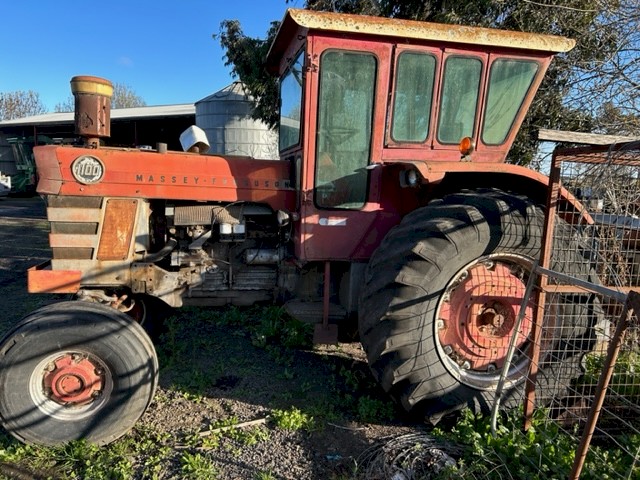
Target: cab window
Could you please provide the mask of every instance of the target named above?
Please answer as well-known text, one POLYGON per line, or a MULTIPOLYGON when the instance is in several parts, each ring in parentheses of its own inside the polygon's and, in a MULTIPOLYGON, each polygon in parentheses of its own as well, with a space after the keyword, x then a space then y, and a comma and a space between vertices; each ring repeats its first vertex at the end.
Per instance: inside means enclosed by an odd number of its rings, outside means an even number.
POLYGON ((303 52, 301 52, 283 77, 280 84, 280 109, 279 132, 279 149, 282 151, 299 144, 300 140, 301 124, 302 98, 302 81, 303 63, 304 59, 303 52))
POLYGON ((439 122, 438 125, 437 138, 440 143, 447 144, 458 144, 463 137, 473 137, 482 70, 482 62, 478 58, 462 56, 451 56, 446 59, 444 70, 439 122))
POLYGON ((367 167, 370 157, 375 85, 377 65, 376 57, 369 53, 330 50, 321 55, 316 148, 315 191, 315 204, 321 208, 334 208, 357 209, 362 208, 366 202, 368 178, 367 167))
POLYGON ((391 132, 391 139, 396 142, 424 142, 429 132, 432 100, 436 65, 436 58, 432 55, 414 52, 403 52, 398 58, 395 90, 393 106, 393 118, 391 132))
POLYGON ((514 121, 531 86, 539 68, 538 63, 534 61, 530 61, 510 59, 498 59, 491 65, 488 93, 482 131, 482 141, 486 144, 491 144, 495 145, 503 143, 506 139, 510 131, 514 121))

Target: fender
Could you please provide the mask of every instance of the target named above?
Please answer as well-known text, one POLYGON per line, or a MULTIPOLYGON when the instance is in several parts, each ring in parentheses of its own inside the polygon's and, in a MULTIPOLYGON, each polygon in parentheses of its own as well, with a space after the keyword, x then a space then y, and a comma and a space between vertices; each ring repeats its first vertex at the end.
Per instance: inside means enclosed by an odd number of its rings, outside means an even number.
MULTIPOLYGON (((518 179, 525 179, 532 183, 539 185, 541 189, 547 191, 551 186, 549 177, 541 173, 526 167, 511 164, 490 162, 429 162, 415 161, 406 163, 412 166, 419 174, 420 181, 424 184, 438 184, 447 178, 460 174, 481 174, 494 175, 498 174, 513 177, 514 181, 518 179)), ((568 203, 574 211, 580 215, 582 223, 593 224, 593 219, 584 206, 567 188, 560 187, 560 199, 568 203)))

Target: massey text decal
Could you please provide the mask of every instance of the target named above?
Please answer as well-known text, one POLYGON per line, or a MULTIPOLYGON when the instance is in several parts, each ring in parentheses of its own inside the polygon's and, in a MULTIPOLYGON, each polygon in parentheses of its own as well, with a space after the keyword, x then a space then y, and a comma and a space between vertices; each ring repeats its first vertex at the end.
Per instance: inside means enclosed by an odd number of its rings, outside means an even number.
POLYGON ((184 175, 173 175, 135 174, 135 181, 138 183, 157 184, 180 185, 201 186, 205 185, 210 186, 247 188, 265 188, 267 189, 290 188, 290 180, 260 179, 239 178, 231 177, 212 177, 184 175))

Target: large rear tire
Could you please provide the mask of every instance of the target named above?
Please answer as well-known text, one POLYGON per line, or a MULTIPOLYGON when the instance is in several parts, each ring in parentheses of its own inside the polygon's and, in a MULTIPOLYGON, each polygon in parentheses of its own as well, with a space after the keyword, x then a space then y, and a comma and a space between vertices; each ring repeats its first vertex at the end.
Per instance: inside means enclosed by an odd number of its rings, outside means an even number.
POLYGON ((158 361, 151 341, 140 325, 125 314, 96 303, 70 301, 47 306, 28 315, 4 337, 0 344, 0 420, 7 431, 23 442, 47 445, 56 445, 79 439, 100 445, 112 442, 129 431, 151 403, 158 381, 158 361))
MULTIPOLYGON (((368 267, 360 305, 359 330, 372 372, 384 389, 408 411, 418 411, 435 423, 445 414, 467 407, 476 412, 491 410, 496 387, 534 260, 540 255, 544 216, 542 210, 526 198, 494 190, 464 192, 446 197, 407 215, 400 225, 391 230, 371 259, 368 267)), ((558 375, 566 382, 580 372, 580 350, 562 340, 551 345, 546 339, 542 345, 543 368, 538 378, 545 384, 547 396, 559 387, 558 375)), ((518 334, 518 354, 509 371, 502 404, 507 407, 519 404, 531 353, 532 303, 518 334)), ((561 270, 571 264, 572 273, 587 278, 589 271, 588 262, 574 249, 563 249, 572 259, 561 259, 553 268, 561 270)), ((555 312, 547 322, 547 338, 562 338, 567 326, 560 324, 571 315, 555 312)), ((584 316, 572 328, 572 336, 592 341, 587 331, 591 321, 584 316)), ((566 302, 585 300, 567 297, 566 302)))

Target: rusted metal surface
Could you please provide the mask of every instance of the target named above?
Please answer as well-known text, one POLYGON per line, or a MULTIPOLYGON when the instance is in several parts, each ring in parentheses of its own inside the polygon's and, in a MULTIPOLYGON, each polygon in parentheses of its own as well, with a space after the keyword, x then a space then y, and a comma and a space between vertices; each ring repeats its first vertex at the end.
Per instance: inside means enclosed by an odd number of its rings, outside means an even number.
POLYGON ((49 399, 68 407, 85 405, 92 402, 100 393, 103 387, 104 379, 104 373, 99 365, 95 365, 87 358, 80 354, 66 354, 55 360, 46 368, 43 378, 43 385, 48 394, 49 399))
POLYGON ((99 209, 66 207, 59 208, 53 207, 47 207, 47 219, 51 222, 67 222, 90 223, 96 223, 100 221, 101 217, 101 212, 99 209))
POLYGON ((331 263, 327 261, 324 266, 323 306, 322 323, 315 326, 314 330, 313 343, 316 344, 337 344, 338 340, 338 327, 334 324, 329 324, 330 303, 331 267, 330 268, 331 263))
POLYGON ((132 199, 109 199, 106 203, 104 219, 96 258, 101 261, 108 260, 125 260, 130 255, 131 244, 138 205, 138 200, 132 199))
MULTIPOLYGON (((537 378, 539 371, 539 364, 541 351, 542 329, 545 313, 544 309, 547 295, 545 289, 548 284, 548 277, 538 275, 537 279, 539 288, 535 294, 535 305, 532 330, 532 343, 531 364, 525 387, 524 412, 524 429, 528 430, 531 426, 535 407, 535 391, 537 378)), ((545 268, 550 267, 553 244, 553 235, 558 202, 561 192, 559 181, 560 171, 555 164, 551 167, 545 217, 539 265, 545 268)))
POLYGON ((268 202, 273 208, 295 210, 295 192, 289 182, 290 162, 266 160, 256 160, 245 157, 224 157, 173 152, 163 154, 124 149, 102 148, 98 150, 49 145, 33 148, 39 172, 50 175, 51 179, 41 177, 39 193, 93 197, 137 197, 171 199, 268 202), (74 177, 70 166, 81 155, 90 155, 100 159, 106 168, 100 182, 89 184, 80 183, 74 177))
MULTIPOLYGON (((435 162, 431 163, 427 162, 411 162, 420 174, 420 180, 425 183, 436 183, 442 181, 446 175, 454 173, 475 173, 504 174, 513 175, 515 183, 524 179, 530 179, 544 187, 546 189, 549 181, 548 177, 534 170, 524 167, 516 165, 490 162, 481 163, 459 162, 435 162)), ((593 220, 582 204, 575 195, 565 188, 561 186, 560 191, 560 198, 566 201, 576 212, 580 213, 580 218, 587 223, 593 223, 593 220)), ((572 221, 569 223, 576 223, 572 221)))
MULTIPOLYGON (((442 24, 368 16, 296 9, 289 9, 286 13, 277 36, 289 36, 291 31, 298 29, 348 33, 356 35, 370 35, 401 38, 404 43, 408 39, 448 43, 455 45, 478 45, 559 53, 571 50, 576 45, 574 40, 556 36, 458 25, 442 24)), ((267 58, 270 63, 277 61, 278 51, 272 47, 267 58)))
POLYGON ((568 478, 572 480, 578 480, 586 458, 604 402, 608 387, 614 372, 614 368, 621 348, 623 335, 629 324, 630 315, 632 311, 639 312, 634 309, 640 306, 640 295, 636 292, 630 292, 627 300, 625 303, 612 338, 610 341, 604 365, 600 375, 596 389, 596 394, 585 425, 579 446, 576 452, 575 458, 571 473, 568 478))
POLYGON ((79 270, 53 270, 49 269, 51 265, 49 261, 45 263, 29 268, 27 272, 27 285, 29 293, 74 293, 78 291, 80 287, 81 273, 79 270))
POLYGON ((571 162, 591 164, 623 165, 635 167, 640 166, 640 159, 637 152, 637 148, 630 148, 636 143, 632 142, 618 144, 567 148, 559 148, 555 150, 554 157, 558 163, 567 162, 571 162))
POLYGON ((99 137, 110 137, 110 120, 111 98, 113 91, 113 87, 110 81, 98 77, 88 76, 77 76, 72 78, 71 83, 71 88, 75 101, 75 112, 74 117, 75 133, 87 138, 87 143, 99 145, 99 137))
POLYGON ((49 233, 49 245, 53 248, 62 248, 66 247, 71 248, 96 248, 97 236, 95 235, 62 234, 54 233, 49 233))
MULTIPOLYGON (((438 333, 441 345, 451 347, 453 356, 461 363, 466 361, 471 369, 482 370, 502 368, 509 345, 513 336, 517 317, 526 287, 521 277, 516 275, 508 265, 500 262, 491 264, 485 263, 477 264, 468 270, 463 280, 450 292, 439 313, 441 324, 438 333)), ((531 330, 531 306, 527 306, 526 314, 518 329, 516 344, 520 345, 525 342, 531 330)))
POLYGON ((545 129, 538 129, 538 140, 556 142, 566 142, 574 144, 601 145, 606 145, 608 146, 617 143, 636 141, 640 140, 640 137, 633 137, 617 135, 605 135, 579 132, 545 129))

